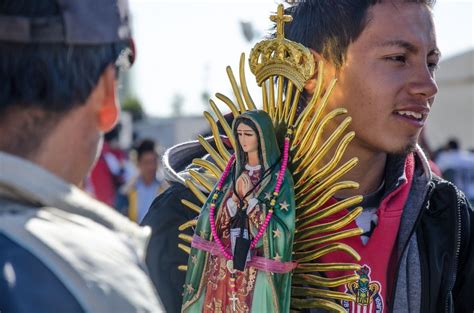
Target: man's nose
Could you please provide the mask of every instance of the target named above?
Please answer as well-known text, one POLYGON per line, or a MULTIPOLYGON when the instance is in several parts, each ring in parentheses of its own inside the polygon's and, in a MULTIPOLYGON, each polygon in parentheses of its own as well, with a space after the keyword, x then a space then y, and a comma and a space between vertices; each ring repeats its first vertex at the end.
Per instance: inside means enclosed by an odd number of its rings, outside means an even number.
POLYGON ((412 95, 423 98, 423 100, 428 100, 432 99, 436 95, 438 91, 438 87, 436 82, 434 76, 433 72, 426 66, 420 66, 413 75, 411 80, 409 84, 409 91, 412 95))

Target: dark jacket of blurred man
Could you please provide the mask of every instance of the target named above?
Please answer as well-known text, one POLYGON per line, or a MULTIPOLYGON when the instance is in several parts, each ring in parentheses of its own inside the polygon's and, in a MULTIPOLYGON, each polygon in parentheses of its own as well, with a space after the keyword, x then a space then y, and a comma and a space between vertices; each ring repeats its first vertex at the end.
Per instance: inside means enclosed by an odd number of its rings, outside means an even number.
POLYGON ((41 0, 5 0, 0 2, 0 112, 0 312, 161 312, 161 305, 148 275, 144 262, 144 253, 149 231, 139 227, 107 206, 91 198, 77 187, 88 173, 97 156, 103 135, 115 125, 119 114, 116 92, 118 71, 133 62, 133 48, 128 20, 128 4, 126 0, 41 0))

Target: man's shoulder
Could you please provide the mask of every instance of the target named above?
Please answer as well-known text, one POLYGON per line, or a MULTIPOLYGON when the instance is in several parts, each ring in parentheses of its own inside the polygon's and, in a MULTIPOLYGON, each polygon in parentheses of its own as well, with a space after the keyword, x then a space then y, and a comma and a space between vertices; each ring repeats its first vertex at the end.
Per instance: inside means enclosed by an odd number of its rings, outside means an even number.
POLYGON ((82 312, 84 311, 77 300, 70 292, 57 276, 39 259, 29 251, 0 232, 0 268, 4 269, 0 272, 0 289, 2 292, 0 299, 0 311, 5 312, 51 312, 52 310, 60 312, 82 312), (54 293, 55 297, 51 297, 54 293))
POLYGON ((430 184, 432 185, 432 191, 430 196, 428 209, 431 216, 442 216, 447 217, 441 213, 446 211, 450 216, 454 216, 459 221, 460 221, 463 228, 467 227, 472 228, 472 224, 468 221, 473 218, 474 212, 472 206, 464 193, 453 183, 433 174, 430 184))
POLYGON ((147 273, 144 269, 144 260, 145 246, 141 244, 141 238, 126 235, 130 232, 119 228, 127 224, 116 223, 112 224, 113 220, 104 216, 102 221, 98 221, 101 212, 91 218, 86 214, 87 210, 81 211, 76 211, 72 208, 47 206, 29 207, 16 201, 6 205, 4 200, 3 204, 0 225, 0 233, 17 243, 21 249, 29 251, 34 258, 47 265, 48 269, 58 277, 78 299, 87 299, 87 310, 96 305, 104 311, 123 309, 128 310, 158 308, 155 292, 147 273), (126 296, 129 288, 135 289, 134 297, 126 296), (125 282, 122 277, 128 277, 125 282))

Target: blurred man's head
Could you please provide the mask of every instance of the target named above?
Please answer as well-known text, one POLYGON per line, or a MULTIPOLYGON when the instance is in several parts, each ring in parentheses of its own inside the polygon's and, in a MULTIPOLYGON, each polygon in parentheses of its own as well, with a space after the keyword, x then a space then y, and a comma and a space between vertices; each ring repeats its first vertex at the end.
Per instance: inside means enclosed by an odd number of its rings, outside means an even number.
POLYGON ((128 22, 128 6, 125 0, 78 1, 66 0, 2 0, 0 4, 0 79, 2 86, 0 97, 0 150, 34 161, 73 183, 80 182, 93 163, 103 133, 113 128, 118 118, 119 110, 116 94, 118 69, 129 62, 131 37, 128 22))
POLYGON ((156 150, 154 140, 144 139, 139 144, 136 149, 137 153, 137 165, 139 169, 140 175, 143 180, 145 184, 150 184, 155 180, 158 168, 158 164, 159 160, 158 158, 158 154, 156 150))
POLYGON ((452 150, 454 151, 459 150, 459 142, 456 138, 452 138, 448 140, 447 144, 447 148, 448 150, 452 150))

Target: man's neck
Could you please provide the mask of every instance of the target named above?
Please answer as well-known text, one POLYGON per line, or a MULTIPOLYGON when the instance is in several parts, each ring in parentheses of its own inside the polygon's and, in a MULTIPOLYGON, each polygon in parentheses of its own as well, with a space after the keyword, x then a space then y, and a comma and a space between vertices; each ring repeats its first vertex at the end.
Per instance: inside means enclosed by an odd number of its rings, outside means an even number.
POLYGON ((342 179, 353 181, 359 183, 359 189, 354 189, 344 190, 336 195, 339 197, 344 198, 356 195, 366 195, 375 191, 381 184, 384 178, 385 166, 387 159, 387 153, 381 152, 377 153, 356 145, 349 145, 343 158, 343 160, 339 163, 342 164, 346 161, 354 157, 357 157, 359 161, 357 165, 346 174, 342 179))
POLYGON ((146 186, 149 186, 153 184, 155 181, 155 177, 151 177, 142 175, 141 176, 142 183, 146 186))
POLYGON ((28 159, 70 183, 79 186, 87 175, 92 166, 100 148, 98 143, 101 137, 98 131, 94 130, 94 120, 90 116, 83 113, 87 108, 81 107, 74 111, 75 114, 69 114, 62 119, 55 128, 44 141, 36 153, 28 159))

